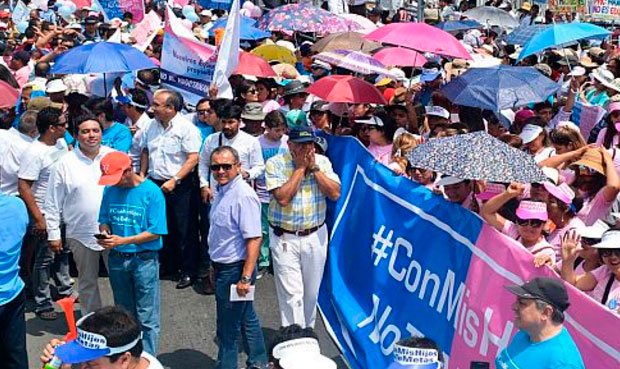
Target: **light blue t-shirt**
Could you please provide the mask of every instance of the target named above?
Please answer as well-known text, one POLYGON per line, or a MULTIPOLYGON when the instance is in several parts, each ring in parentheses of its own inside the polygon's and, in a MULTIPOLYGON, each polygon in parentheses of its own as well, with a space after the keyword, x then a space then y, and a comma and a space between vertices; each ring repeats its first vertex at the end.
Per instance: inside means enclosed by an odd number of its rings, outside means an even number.
POLYGON ((584 369, 585 367, 581 356, 578 349, 568 331, 563 327, 560 333, 554 337, 541 342, 531 342, 527 333, 520 331, 514 336, 508 347, 501 351, 496 360, 496 369, 584 369))
POLYGON ((28 214, 25 204, 19 197, 9 196, 0 193, 0 230, 0 306, 7 304, 17 297, 24 287, 24 283, 19 275, 19 262, 22 244, 22 240, 26 232, 27 226, 29 221, 28 214))
MULTIPOLYGON (((165 200, 161 189, 147 178, 142 184, 132 188, 128 188, 116 186, 109 186, 105 188, 99 214, 99 223, 109 225, 113 234, 120 236, 134 236, 146 231, 159 235, 167 235, 166 211, 165 200)), ((138 252, 150 250, 159 250, 162 246, 161 237, 156 240, 137 245, 133 244, 120 246, 114 249, 120 252, 138 252)))
POLYGON ((128 127, 123 124, 115 122, 108 128, 103 130, 102 137, 102 145, 110 147, 118 151, 128 153, 131 147, 132 141, 132 137, 131 132, 128 127))

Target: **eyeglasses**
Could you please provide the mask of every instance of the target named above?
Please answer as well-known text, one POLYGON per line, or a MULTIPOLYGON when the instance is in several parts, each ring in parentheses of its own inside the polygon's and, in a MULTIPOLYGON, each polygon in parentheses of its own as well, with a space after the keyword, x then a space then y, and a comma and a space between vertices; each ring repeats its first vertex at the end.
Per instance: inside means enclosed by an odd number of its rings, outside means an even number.
POLYGON ((214 164, 210 165, 210 167, 211 171, 215 172, 219 171, 223 169, 225 171, 230 171, 232 168, 234 164, 225 163, 223 164, 214 164))
POLYGON ((543 225, 544 221, 537 219, 524 219, 516 218, 515 222, 517 225, 524 226, 539 227, 543 225))
POLYGON ((620 248, 615 248, 617 249, 599 249, 599 253, 601 257, 610 257, 613 255, 620 257, 620 248))

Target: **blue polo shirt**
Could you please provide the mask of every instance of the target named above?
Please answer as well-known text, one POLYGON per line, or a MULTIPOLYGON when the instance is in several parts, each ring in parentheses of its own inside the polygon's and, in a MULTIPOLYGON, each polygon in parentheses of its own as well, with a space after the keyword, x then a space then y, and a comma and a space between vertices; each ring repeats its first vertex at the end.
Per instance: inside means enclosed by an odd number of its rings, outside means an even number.
POLYGON ((132 137, 130 129, 126 126, 118 122, 114 122, 109 128, 103 130, 102 135, 102 145, 110 147, 118 151, 128 153, 131 147, 132 141, 132 137))
MULTIPOLYGON (((124 237, 137 235, 146 231, 159 235, 167 235, 166 211, 165 200, 161 189, 150 180, 147 179, 136 187, 128 188, 116 186, 109 186, 105 188, 99 214, 99 223, 109 225, 113 234, 124 237)), ((162 248, 162 242, 161 237, 156 240, 140 244, 132 244, 116 247, 115 250, 128 253, 146 251, 150 250, 154 251, 162 248)))
POLYGON ((0 306, 7 304, 17 297, 24 287, 24 283, 19 276, 19 262, 22 244, 22 239, 26 232, 27 226, 29 221, 28 214, 25 204, 19 197, 9 196, 0 193, 0 230, 0 306))

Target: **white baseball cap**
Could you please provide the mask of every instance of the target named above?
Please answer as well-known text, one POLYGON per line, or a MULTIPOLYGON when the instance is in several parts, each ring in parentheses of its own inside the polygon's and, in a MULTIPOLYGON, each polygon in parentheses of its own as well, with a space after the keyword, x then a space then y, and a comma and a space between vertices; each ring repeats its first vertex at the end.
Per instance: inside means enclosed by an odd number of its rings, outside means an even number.
POLYGON ((519 135, 522 140, 523 140, 523 144, 527 144, 531 142, 535 139, 543 132, 543 128, 537 125, 530 124, 526 124, 528 125, 525 125, 520 135, 519 135))
POLYGON ((441 118, 448 119, 450 118, 450 114, 449 111, 444 108, 440 106, 425 106, 425 111, 426 115, 441 117, 441 118))

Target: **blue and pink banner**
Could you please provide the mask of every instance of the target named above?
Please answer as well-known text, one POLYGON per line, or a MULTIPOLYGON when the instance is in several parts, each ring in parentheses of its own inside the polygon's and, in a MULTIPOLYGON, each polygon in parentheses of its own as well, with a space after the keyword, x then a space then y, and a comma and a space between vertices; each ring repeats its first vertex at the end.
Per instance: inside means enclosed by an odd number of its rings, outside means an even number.
POLYGON ((145 7, 144 0, 98 0, 100 6, 102 10, 105 14, 108 19, 116 18, 123 19, 123 12, 131 12, 133 15, 133 23, 139 23, 144 18, 145 14, 145 7))
MULTIPOLYGON (((519 284, 536 276, 555 274, 549 268, 534 268, 532 256, 522 246, 487 226, 478 216, 403 177, 395 176, 392 171, 376 161, 354 138, 330 137, 328 155, 342 182, 341 198, 331 211, 330 228, 332 232, 328 260, 319 297, 319 305, 329 331, 353 369, 386 368, 392 360, 392 351, 396 342, 412 335, 423 335, 436 340, 444 352, 450 369, 468 369, 471 361, 487 361, 493 369, 495 357, 517 331, 511 306, 516 298, 503 287, 512 284, 519 284)), ((620 337, 617 333, 620 317, 569 285, 571 306, 566 313, 566 326, 578 345, 588 369, 620 368, 620 337)))

